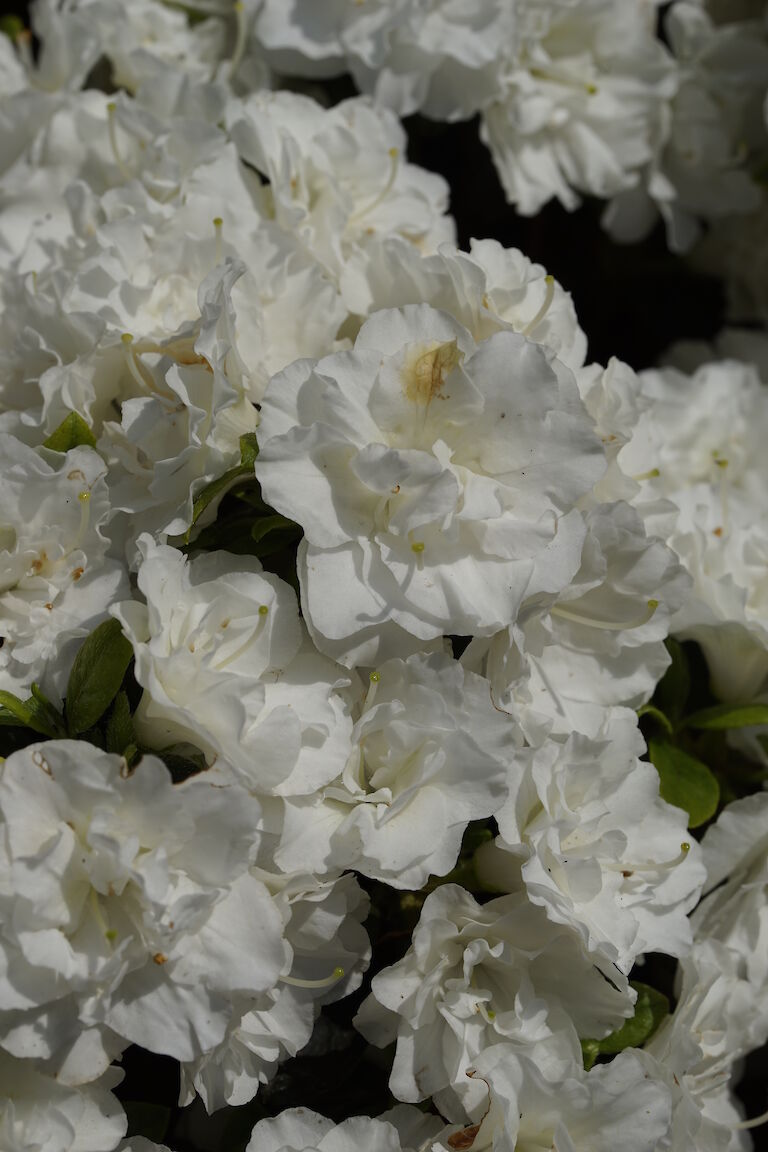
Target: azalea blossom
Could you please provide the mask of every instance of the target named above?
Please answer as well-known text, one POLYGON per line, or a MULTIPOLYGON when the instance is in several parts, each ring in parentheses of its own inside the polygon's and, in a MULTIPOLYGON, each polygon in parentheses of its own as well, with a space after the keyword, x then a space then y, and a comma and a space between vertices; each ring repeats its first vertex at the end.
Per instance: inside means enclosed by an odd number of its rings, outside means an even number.
POLYGON ((483 1110, 484 1085, 468 1077, 468 1069, 478 1055, 504 1039, 524 1053, 540 1042, 553 1064, 562 1070, 580 1057, 578 1036, 604 1035, 618 1027, 631 1012, 632 994, 625 978, 608 965, 595 965, 577 931, 555 924, 520 891, 479 904, 458 885, 443 885, 426 898, 410 949, 402 960, 374 976, 371 994, 356 1018, 356 1027, 379 1047, 398 1042, 389 1086, 398 1099, 414 1102, 432 1095, 444 1114, 456 1120, 483 1110))
POLYGON ((370 960, 370 945, 362 923, 369 911, 369 900, 350 873, 321 880, 308 874, 276 875, 259 868, 252 871, 271 893, 284 922, 284 932, 292 950, 292 972, 261 997, 245 996, 234 1008, 225 1037, 217 1047, 197 1060, 182 1065, 182 1101, 189 1104, 197 1091, 209 1112, 228 1104, 238 1106, 252 1099, 261 1085, 272 1079, 280 1062, 297 1054, 308 1042, 321 1008, 357 990, 370 960))
POLYGON ((562 589, 577 569, 584 530, 573 503, 595 483, 605 468, 603 450, 579 401, 571 372, 523 336, 499 331, 479 345, 448 315, 424 306, 377 312, 361 329, 353 350, 312 364, 301 362, 272 381, 261 405, 260 454, 254 466, 267 500, 305 529, 298 559, 303 611, 315 644, 344 663, 374 664, 392 655, 404 656, 445 632, 486 636, 509 624, 525 596, 562 589))
POLYGON ((663 642, 670 629, 670 622, 690 590, 690 580, 671 549, 646 533, 640 515, 626 503, 599 504, 585 516, 587 531, 582 553, 582 565, 571 583, 557 598, 540 596, 523 603, 516 624, 488 639, 473 640, 462 659, 467 666, 482 669, 492 684, 494 701, 518 717, 530 743, 537 745, 548 733, 564 737, 575 731, 593 737, 599 733, 611 706, 639 707, 650 698, 670 659, 663 642))
MULTIPOLYGON (((587 1074, 577 1059, 566 1072, 543 1071, 535 1061, 507 1045, 499 1044, 487 1049, 475 1062, 471 1074, 481 1079, 491 1100, 478 1108, 477 1122, 463 1130, 474 1152, 515 1152, 515 1149, 561 1147, 578 1152, 612 1152, 619 1144, 630 1152, 650 1152, 665 1147, 670 1125, 670 1093, 660 1081, 651 1079, 640 1058, 632 1051, 621 1052, 610 1064, 594 1066, 587 1074)), ((461 1133, 452 1128, 434 1147, 432 1151, 455 1148, 461 1133)))
POLYGON ((705 651, 716 691, 720 699, 748 699, 759 693, 768 673, 768 607, 764 560, 768 552, 764 498, 765 457, 762 430, 768 426, 768 396, 754 365, 726 360, 707 363, 689 376, 671 368, 643 373, 640 381, 649 406, 640 418, 630 442, 623 447, 617 459, 624 472, 641 476, 641 490, 634 500, 650 531, 665 538, 694 579, 694 591, 669 626, 675 634, 698 641, 705 651))
POLYGON ((291 965, 281 917, 266 887, 247 871, 258 834, 259 805, 238 785, 204 773, 174 786, 162 761, 147 755, 132 772, 121 757, 108 754, 83 741, 58 740, 30 746, 8 757, 0 769, 0 899, 3 927, 0 937, 2 1017, 0 1044, 14 1056, 39 1058, 65 1084, 80 1084, 96 1079, 129 1042, 188 1061, 217 1046, 225 1034, 234 998, 266 992, 291 965))
POLYGON ((481 876, 495 889, 514 889, 521 876, 531 899, 555 922, 571 925, 582 934, 588 949, 627 974, 640 953, 655 950, 682 957, 691 948, 692 936, 687 915, 700 897, 705 877, 700 848, 687 831, 687 814, 660 799, 657 769, 637 757, 645 750, 634 713, 618 708, 609 712, 603 729, 594 740, 575 734, 565 740, 549 740, 528 754, 528 771, 497 816, 500 832, 499 841, 480 848, 481 876))
POLYGON ((32 1061, 18 1059, 0 1051, 0 1138, 3 1148, 10 1152, 43 1149, 47 1152, 95 1152, 96 1148, 109 1152, 116 1147, 127 1128, 127 1119, 120 1104, 111 1091, 124 1077, 117 1067, 109 1068, 98 1081, 82 1087, 69 1087, 38 1070, 32 1061))
POLYGON ((364 1116, 358 1116, 342 1121, 339 1125, 308 1109, 298 1108, 285 1110, 277 1117, 260 1120, 255 1127, 245 1152, 359 1152, 360 1147, 369 1152, 420 1152, 440 1129, 440 1124, 434 1117, 426 1116, 417 1109, 400 1106, 374 1119, 364 1116))
POLYGON ((142 557, 137 583, 147 602, 125 601, 113 607, 135 649, 137 681, 146 689, 136 716, 139 734, 159 749, 177 741, 195 743, 214 763, 218 756, 254 793, 309 794, 338 775, 348 755, 352 723, 343 691, 347 681, 343 670, 316 652, 306 638, 293 589, 263 568, 257 558, 220 552, 204 553, 188 560, 182 553, 145 535, 137 542, 142 557))
POLYGON ((82 445, 64 453, 42 448, 36 451, 10 435, 0 433, 0 469, 4 501, 0 517, 0 633, 4 639, 0 654, 0 686, 18 695, 27 695, 33 681, 60 700, 77 648, 90 631, 106 617, 113 598, 127 592, 127 573, 121 564, 108 558, 105 526, 111 514, 104 461, 94 449, 82 445))
POLYGON ((431 874, 443 875, 455 865, 468 821, 489 816, 503 803, 516 770, 515 759, 521 740, 516 724, 493 708, 487 681, 464 669, 448 655, 436 654, 387 661, 370 674, 369 685, 350 738, 350 751, 341 773, 309 796, 286 798, 282 838, 275 860, 288 871, 303 866, 322 874, 330 868, 352 868, 399 888, 420 888, 431 874))

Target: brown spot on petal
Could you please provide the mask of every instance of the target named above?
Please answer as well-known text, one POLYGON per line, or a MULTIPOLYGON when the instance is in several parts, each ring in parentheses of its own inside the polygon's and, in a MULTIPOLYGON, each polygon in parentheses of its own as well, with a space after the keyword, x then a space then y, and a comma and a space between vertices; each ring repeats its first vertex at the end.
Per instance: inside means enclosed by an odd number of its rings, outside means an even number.
POLYGON ((152 958, 155 964, 162 965, 167 962, 167 956, 161 952, 156 952, 152 958))
POLYGON ((74 581, 78 581, 84 573, 84 567, 80 566, 73 569, 72 574, 72 578, 74 581))
POLYGON ((403 371, 402 389, 405 397, 412 402, 427 407, 434 397, 439 395, 447 377, 464 359, 455 339, 439 344, 434 344, 430 347, 421 346, 413 351, 403 371))
POLYGON ((717 537, 721 537, 723 533, 723 529, 722 527, 718 527, 713 530, 713 535, 717 537))
POLYGON ((480 1124, 469 1126, 447 1138, 447 1143, 450 1148, 458 1151, 469 1149, 472 1147, 480 1129, 480 1124))

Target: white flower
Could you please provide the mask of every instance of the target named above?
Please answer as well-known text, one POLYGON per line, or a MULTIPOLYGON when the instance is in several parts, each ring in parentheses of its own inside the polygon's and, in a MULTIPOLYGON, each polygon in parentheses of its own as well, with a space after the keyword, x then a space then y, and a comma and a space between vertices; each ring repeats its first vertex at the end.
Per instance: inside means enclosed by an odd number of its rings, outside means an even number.
POLYGON ((608 712, 604 728, 594 740, 575 734, 563 742, 551 740, 529 753, 529 770, 497 816, 501 836, 497 844, 480 848, 482 876, 497 887, 505 888, 505 869, 515 886, 519 867, 529 896, 556 922, 574 926, 584 937, 587 947, 626 974, 639 954, 654 950, 681 957, 689 950, 692 937, 687 915, 699 897, 705 876, 700 849, 687 832, 687 814, 660 799, 658 774, 652 765, 637 758, 645 748, 634 713, 617 708, 608 712))
POLYGON ((605 447, 608 464, 606 472, 595 487, 592 494, 594 501, 609 502, 621 499, 631 502, 638 492, 638 482, 623 472, 617 460, 622 447, 631 440, 641 414, 651 403, 644 395, 637 374, 625 363, 613 357, 606 367, 596 363, 585 366, 575 372, 581 396, 587 410, 595 422, 597 431, 605 447))
POLYGON ((461 658, 467 667, 481 668, 492 684, 495 703, 517 715, 529 742, 539 744, 545 732, 565 737, 574 731, 596 737, 610 706, 637 708, 649 699, 671 660, 662 641, 669 634, 670 620, 690 591, 690 579, 671 550, 659 540, 646 535, 640 515, 626 503, 601 504, 585 515, 587 530, 579 572, 559 597, 539 597, 523 603, 516 624, 490 639, 474 640, 461 658))
POLYGON ((554 923, 521 892, 499 897, 481 905, 457 885, 443 885, 426 898, 411 947, 401 961, 374 976, 371 993, 354 1022, 368 1039, 381 1046, 398 1041, 390 1086, 397 1098, 414 1102, 434 1095, 442 1112, 456 1120, 483 1108, 483 1084, 467 1078, 467 1070, 479 1054, 501 1040, 511 1041, 521 1052, 539 1042, 561 1070, 580 1057, 578 1036, 607 1035, 631 1013, 632 996, 626 980, 609 965, 597 966, 575 931, 554 923))
MULTIPOLYGON (((661 1081, 651 1079, 644 1064, 634 1051, 621 1052, 610 1064, 597 1065, 586 1074, 577 1059, 565 1073, 553 1074, 551 1069, 542 1069, 531 1059, 507 1045, 498 1044, 478 1056, 472 1074, 484 1083, 491 1101, 478 1109, 479 1126, 464 1130, 473 1152, 519 1152, 523 1149, 566 1149, 570 1152, 614 1152, 619 1147, 628 1152, 653 1152, 664 1147, 670 1124, 670 1094, 661 1081)), ((446 1133, 446 1138, 433 1145, 433 1152, 459 1147, 459 1133, 446 1133)))
POLYGON ((3 927, 0 936, 0 994, 4 1006, 0 1042, 12 1055, 41 1057, 65 1084, 95 1079, 129 1041, 185 1061, 194 1059, 222 1042, 235 999, 271 989, 290 960, 278 911, 265 887, 247 871, 258 837, 259 806, 242 788, 206 772, 174 786, 163 763, 148 755, 129 773, 124 760, 81 741, 61 740, 31 746, 10 756, 0 768, 0 903, 3 927))
POLYGON ((367 299, 367 312, 408 304, 427 303, 452 315, 479 341, 505 328, 517 332, 542 345, 575 371, 583 365, 586 352, 586 338, 578 323, 572 298, 541 265, 533 263, 519 250, 505 248, 495 240, 471 240, 469 253, 443 243, 436 254, 424 255, 409 242, 390 236, 372 242, 347 262, 342 281, 359 300, 367 299))
POLYGON ((765 1001, 768 990, 768 951, 764 945, 768 935, 768 794, 758 793, 732 803, 723 810, 715 823, 708 828, 702 842, 702 851, 707 873, 707 894, 695 912, 692 921, 697 939, 721 941, 738 958, 740 975, 750 986, 754 1009, 750 1025, 743 1028, 740 1039, 747 1049, 765 1042, 754 1037, 768 1031, 768 1006, 765 1001))
POLYGON ((691 247, 701 234, 701 221, 752 213, 760 207, 763 195, 751 172, 766 145, 761 113, 768 72, 768 38, 763 20, 741 16, 731 4, 731 20, 718 27, 701 0, 676 0, 665 17, 665 36, 677 63, 678 88, 660 125, 653 156, 640 187, 617 197, 606 212, 607 229, 620 240, 638 240, 650 230, 659 212, 666 223, 669 246, 681 252, 691 247))
POLYGON ((0 474, 4 499, 0 516, 0 634, 4 638, 0 654, 0 686, 17 694, 26 694, 32 682, 39 682, 45 691, 60 697, 79 643, 106 616, 111 601, 127 592, 127 574, 121 564, 106 558, 108 543, 102 531, 111 511, 105 483, 106 467, 101 457, 90 447, 77 447, 64 454, 42 448, 36 451, 10 435, 0 434, 0 474))
POLYGON ((355 1116, 338 1124, 306 1108, 287 1109, 276 1117, 260 1120, 253 1130, 246 1152, 362 1152, 422 1152, 424 1138, 434 1134, 437 1126, 415 1109, 396 1108, 376 1119, 363 1116, 355 1116), (408 1144, 401 1143, 400 1132, 409 1140, 408 1144))
POLYGON ((226 28, 223 21, 211 19, 191 24, 186 14, 156 0, 134 0, 127 6, 116 0, 76 0, 74 11, 81 21, 85 21, 98 38, 101 53, 109 59, 112 66, 112 83, 117 87, 135 90, 143 81, 154 77, 154 64, 195 76, 200 80, 207 80, 223 55, 226 43, 226 28))
POLYGON ((31 1061, 17 1059, 0 1051, 0 1144, 5 1152, 76 1152, 107 1152, 114 1149, 126 1131, 127 1121, 121 1106, 110 1090, 119 1083, 123 1075, 118 1068, 110 1068, 98 1082, 79 1088, 70 1088, 36 1069, 31 1061))
POLYGON ((707 363, 689 377, 671 368, 641 374, 641 384, 649 405, 641 416, 632 439, 619 453, 619 464, 626 473, 642 476, 641 491, 634 501, 645 520, 648 531, 663 536, 694 579, 694 593, 671 623, 673 633, 698 641, 705 650, 716 694, 723 699, 749 699, 759 692, 768 674, 768 580, 766 576, 768 533, 764 496, 768 475, 764 445, 768 429, 768 394, 753 366, 732 361, 707 363))
POLYGON ((233 1014, 224 1040, 214 1050, 190 1064, 182 1065, 182 1102, 191 1102, 196 1088, 209 1112, 226 1104, 237 1106, 252 1100, 260 1085, 269 1082, 281 1061, 295 1054, 308 1042, 321 1007, 354 991, 359 985, 370 958, 369 940, 361 924, 368 914, 369 900, 351 874, 321 880, 308 875, 275 876, 260 869, 253 872, 269 889, 285 922, 284 933, 292 949, 292 972, 268 992, 255 999, 248 996, 233 1014))
POLYGON ((122 402, 121 423, 106 421, 98 443, 110 466, 110 492, 114 509, 129 516, 129 555, 137 534, 145 529, 178 536, 192 525, 194 499, 206 485, 240 462, 240 437, 252 432, 258 426, 258 415, 244 387, 242 365, 234 345, 234 321, 230 298, 231 284, 242 274, 243 266, 229 262, 200 285, 200 331, 160 345, 134 344, 129 333, 127 352, 137 384, 142 381, 145 394, 122 402), (162 358, 156 369, 143 367, 141 353, 162 358), (166 369, 163 362, 166 355, 171 365, 166 369))
MULTIPOLYGON (((405 161, 406 134, 394 115, 359 96, 326 109, 307 97, 287 92, 254 93, 244 100, 230 103, 227 110, 227 129, 242 158, 268 178, 272 215, 285 231, 294 232, 333 278, 342 282, 346 263, 375 235, 400 235, 427 251, 434 251, 440 242, 453 240, 453 222, 447 215, 448 187, 442 178, 405 161)), ((367 307, 346 284, 345 301, 352 312, 364 313, 367 307)))
POLYGON ((349 867, 399 888, 420 888, 431 874, 444 875, 455 865, 467 822, 492 815, 506 797, 520 739, 516 724, 493 708, 487 682, 462 668, 452 657, 438 654, 390 660, 373 671, 360 715, 351 734, 351 751, 342 773, 311 796, 286 799, 283 837, 275 858, 283 870, 305 867, 317 872, 349 867))
POLYGON ((467 119, 492 98, 499 84, 499 73, 515 29, 515 7, 504 0, 431 0, 369 0, 367 4, 324 3, 321 10, 310 0, 265 0, 256 21, 255 31, 275 65, 300 74, 321 74, 344 70, 343 59, 359 87, 402 117, 419 110, 437 120, 467 119))
POLYGON ((702 853, 707 870, 707 893, 691 917, 695 940, 690 955, 682 961, 677 990, 677 1007, 647 1044, 647 1057, 656 1061, 672 1091, 674 1107, 672 1150, 678 1152, 694 1146, 704 1152, 737 1152, 752 1147, 745 1130, 754 1125, 742 1119, 742 1106, 731 1096, 743 1057, 766 1043, 768 1029, 768 794, 758 793, 729 804, 703 836, 702 853))
POLYGON ((447 315, 424 306, 378 312, 361 328, 354 350, 312 364, 300 363, 273 379, 263 400, 257 473, 267 500, 305 528, 299 559, 303 612, 317 646, 345 663, 373 664, 392 655, 404 656, 443 633, 488 635, 511 623, 525 595, 562 590, 578 567, 581 539, 574 502, 594 484, 605 468, 603 451, 584 412, 569 370, 520 334, 499 331, 477 347, 470 334, 447 315))
POLYGON ((573 0, 569 3, 536 3, 539 24, 508 65, 497 100, 483 112, 482 136, 489 145, 508 199, 524 214, 533 215, 554 196, 569 210, 579 203, 578 191, 604 198, 636 184, 641 167, 651 158, 657 106, 673 95, 675 83, 670 57, 654 33, 656 15, 653 6, 636 0, 573 0))
POLYGON ((263 571, 257 558, 220 552, 202 553, 189 560, 182 553, 145 535, 137 542, 142 557, 137 584, 147 603, 127 601, 112 607, 134 647, 136 679, 146 689, 136 716, 138 733, 151 744, 162 747, 175 741, 188 741, 201 747, 212 761, 220 755, 248 787, 262 794, 307 794, 336 778, 348 755, 352 723, 343 696, 333 691, 347 683, 340 668, 314 651, 303 630, 293 589, 274 575, 263 571))

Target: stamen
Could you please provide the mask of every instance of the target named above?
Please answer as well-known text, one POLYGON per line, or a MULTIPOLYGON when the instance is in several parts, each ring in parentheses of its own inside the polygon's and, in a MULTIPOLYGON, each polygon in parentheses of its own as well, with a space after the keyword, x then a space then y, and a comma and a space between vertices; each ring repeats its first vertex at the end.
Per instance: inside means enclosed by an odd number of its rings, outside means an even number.
POLYGON ((229 68, 228 79, 232 81, 242 61, 246 47, 247 35, 247 27, 245 9, 245 4, 239 0, 234 5, 234 12, 236 20, 236 36, 234 49, 229 68))
POLYGON ((371 707, 375 698, 381 678, 380 672, 373 670, 369 676, 370 686, 367 691, 365 697, 365 707, 371 707))
POLYGON ((729 460, 717 457, 713 460, 715 465, 720 471, 719 481, 718 483, 720 498, 722 518, 722 530, 727 536, 729 529, 729 502, 728 498, 729 488, 729 472, 728 470, 729 460))
POLYGON ((259 636, 263 628, 270 609, 267 605, 260 605, 258 609, 258 621, 255 627, 247 633, 243 642, 238 646, 234 650, 231 654, 224 659, 215 663, 216 670, 220 670, 226 668, 241 656, 246 650, 259 636))
POLYGON ((522 335, 529 335, 545 317, 551 305, 554 298, 555 278, 551 275, 546 275, 545 280, 546 290, 544 299, 539 309, 533 318, 526 325, 522 330, 522 335))
POLYGON ((612 865, 604 861, 601 866, 606 870, 621 871, 627 878, 635 873, 653 872, 675 868, 686 859, 691 847, 690 843, 683 841, 679 855, 669 860, 639 864, 623 861, 612 865))
POLYGON ((657 468, 653 468, 648 471, 631 476, 631 479, 637 482, 640 482, 660 477, 660 470, 657 468))
MULTIPOLYGON (((131 375, 143 393, 153 394, 171 401, 178 400, 173 394, 156 387, 154 380, 150 374, 145 375, 141 368, 141 363, 137 355, 137 349, 133 342, 133 336, 129 333, 122 333, 121 340, 124 347, 126 364, 131 375)), ((138 351, 149 351, 153 349, 140 346, 138 351)))
POLYGON ((762 1114, 754 1118, 742 1121, 729 1126, 734 1130, 747 1130, 756 1128, 768 1122, 768 1110, 762 1114))
POLYGON ((626 622, 601 620, 590 617, 557 604, 550 609, 550 614, 586 626, 612 631, 621 631, 634 629, 642 626, 650 621, 659 605, 659 601, 651 598, 647 603, 647 608, 643 615, 626 622))
POLYGON ((213 221, 215 233, 215 261, 216 265, 221 264, 223 257, 223 219, 217 216, 213 221))
POLYGON ((399 168, 399 157, 400 153, 398 148, 392 147, 388 152, 391 162, 390 170, 388 178, 384 186, 377 196, 365 206, 349 216, 347 223, 355 223, 362 219, 378 206, 386 197, 394 186, 399 168))
POLYGON ((288 976, 283 976, 279 977, 280 981, 295 987, 302 988, 320 988, 329 987, 344 977, 345 971, 343 967, 336 967, 330 976, 316 980, 309 980, 288 976))
POLYGON ((133 173, 122 157, 117 143, 116 126, 116 120, 115 116, 117 108, 116 102, 112 101, 107 104, 108 131, 111 148, 118 168, 122 176, 127 180, 133 179, 133 173))
POLYGON ((99 896, 95 888, 91 887, 90 892, 90 902, 92 909, 93 916, 104 936, 110 943, 116 938, 117 933, 109 928, 99 901, 99 896))

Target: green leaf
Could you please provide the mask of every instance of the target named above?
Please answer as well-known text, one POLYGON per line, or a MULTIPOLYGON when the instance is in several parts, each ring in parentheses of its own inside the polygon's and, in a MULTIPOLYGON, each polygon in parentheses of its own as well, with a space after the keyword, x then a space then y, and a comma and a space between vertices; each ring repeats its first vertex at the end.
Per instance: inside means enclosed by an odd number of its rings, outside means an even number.
POLYGON ((105 729, 105 743, 107 752, 123 755, 128 748, 136 743, 134 726, 127 694, 121 690, 117 695, 105 729))
POLYGON ((649 753, 651 761, 657 769, 660 780, 660 794, 665 801, 686 811, 689 816, 688 826, 693 829, 704 823, 714 815, 718 805, 720 794, 719 783, 707 765, 669 742, 649 740, 649 753))
POLYGON ((251 469, 259 453, 259 447, 256 433, 248 433, 241 436, 239 440, 241 456, 241 467, 245 472, 245 469, 251 469))
POLYGON ((124 676, 133 655, 132 646, 123 634, 119 621, 111 618, 98 626, 83 643, 75 659, 67 685, 66 702, 67 723, 70 734, 75 735, 93 726, 107 709, 119 691, 124 676))
POLYGON ((665 644, 672 661, 657 687, 654 697, 654 704, 674 722, 678 721, 683 713, 690 694, 691 684, 690 667, 685 651, 680 643, 671 637, 667 637, 665 644))
POLYGON ((63 716, 46 697, 36 683, 31 683, 32 698, 26 702, 32 710, 43 722, 47 723, 56 736, 66 736, 66 730, 63 716))
POLYGON ((674 728, 671 722, 664 712, 652 704, 647 704, 640 707, 637 711, 638 719, 647 716, 659 724, 669 736, 674 736, 674 728))
POLYGON ((88 425, 79 414, 73 411, 68 415, 53 433, 43 442, 43 446, 54 451, 65 452, 77 446, 84 445, 95 448, 96 440, 88 425))
POLYGON ((47 736, 51 735, 48 725, 38 719, 33 708, 28 704, 9 692, 0 689, 0 705, 15 718, 15 723, 21 726, 30 728, 35 731, 47 736))
POLYGON ((189 543, 194 526, 211 503, 218 498, 223 497, 227 491, 242 474, 243 470, 241 465, 238 465, 204 487, 198 494, 193 503, 192 523, 182 538, 185 543, 189 543))
POLYGON ((294 533, 297 529, 297 525, 292 521, 279 514, 275 514, 269 516, 261 517, 254 522, 251 528, 251 537, 256 542, 260 542, 269 534, 278 531, 294 533))
POLYGON ((0 16, 0 31, 12 40, 16 40, 25 30, 24 24, 20 17, 12 14, 0 16))
POLYGON ((768 725, 768 704, 762 703, 747 703, 745 704, 723 704, 715 706, 693 713, 685 719, 684 726, 704 730, 723 730, 739 728, 757 725, 768 725))
POLYGON ((182 538, 184 544, 190 542, 193 527, 213 501, 222 498, 238 479, 245 476, 255 479, 253 475, 253 465, 259 450, 255 432, 242 435, 239 440, 241 456, 240 464, 235 466, 207 485, 199 492, 193 503, 192 523, 182 538))
POLYGON ((194 746, 188 743, 179 743, 168 746, 156 754, 163 760, 171 775, 174 783, 179 783, 191 776, 205 770, 207 765, 204 754, 194 746))
POLYGON ((632 981, 631 985, 637 993, 634 1015, 617 1030, 602 1040, 586 1039, 581 1041, 585 1069, 590 1070, 599 1055, 614 1055, 630 1047, 640 1048, 655 1032, 662 1021, 669 1014, 669 1002, 664 995, 648 985, 632 981))

